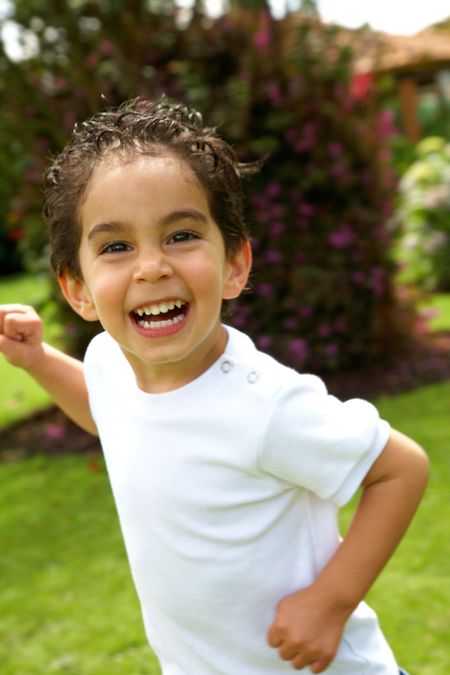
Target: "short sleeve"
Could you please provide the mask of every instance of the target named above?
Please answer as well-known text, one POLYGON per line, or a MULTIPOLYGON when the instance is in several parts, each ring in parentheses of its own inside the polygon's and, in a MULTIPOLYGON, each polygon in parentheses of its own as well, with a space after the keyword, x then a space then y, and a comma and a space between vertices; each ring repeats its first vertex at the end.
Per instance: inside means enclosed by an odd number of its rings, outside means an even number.
POLYGON ((354 399, 344 402, 328 394, 323 382, 315 376, 299 375, 295 382, 283 390, 276 396, 264 438, 260 450, 259 461, 261 469, 292 484, 311 491, 321 498, 343 506, 357 490, 370 468, 386 445, 390 432, 389 424, 381 420, 375 407, 367 401, 354 399))
POLYGON ((126 381, 126 361, 122 354, 118 345, 106 332, 101 332, 92 339, 87 348, 84 358, 84 372, 88 393, 89 403, 93 419, 98 427, 100 410, 107 410, 108 402, 117 399, 118 392, 122 391, 126 381))

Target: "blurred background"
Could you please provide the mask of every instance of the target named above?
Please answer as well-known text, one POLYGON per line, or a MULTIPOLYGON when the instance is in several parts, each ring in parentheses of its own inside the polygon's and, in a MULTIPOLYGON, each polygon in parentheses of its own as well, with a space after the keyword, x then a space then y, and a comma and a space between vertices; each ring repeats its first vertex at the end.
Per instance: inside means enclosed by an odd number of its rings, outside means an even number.
MULTIPOLYGON (((450 11, 446 2, 396 2, 220 0, 0 0, 0 302, 33 303, 45 318, 46 339, 80 357, 97 326, 82 324, 66 307, 49 272, 47 238, 42 215, 42 175, 50 157, 64 146, 76 122, 135 95, 153 99, 163 94, 199 108, 208 124, 218 127, 244 161, 265 159, 261 172, 247 182, 247 219, 253 234, 254 266, 250 292, 228 307, 226 321, 247 332, 259 346, 295 368, 323 374, 333 394, 374 398, 388 420, 430 448, 433 464, 432 487, 413 533, 393 562, 373 597, 406 668, 414 675, 448 675, 450 664, 445 632, 449 616, 446 532, 449 433, 446 427, 450 392, 450 11)), ((159 673, 157 664, 149 658, 127 572, 98 445, 52 408, 46 395, 2 360, 0 364, 0 476, 4 477, 0 520, 9 549, 1 551, 5 585, 0 607, 0 657, 10 675, 54 672, 84 674, 159 673)))
MULTIPOLYGON (((228 321, 249 332, 259 345, 295 367, 326 373, 360 372, 362 367, 388 363, 394 370, 389 387, 409 386, 414 378, 424 379, 425 324, 417 303, 417 292, 444 292, 450 289, 449 230, 450 28, 444 19, 410 36, 375 31, 367 21, 358 27, 343 26, 322 17, 337 18, 339 5, 346 24, 359 24, 365 14, 345 2, 289 3, 246 0, 227 2, 76 0, 3 2, 0 6, 3 42, 0 55, 0 160, 2 175, 0 199, 0 274, 26 273, 48 275, 46 234, 41 213, 42 174, 50 155, 62 148, 76 122, 132 96, 156 97, 162 93, 200 108, 209 124, 217 126, 245 160, 266 159, 260 175, 248 184, 248 218, 254 235, 255 267, 251 292, 230 308, 228 321)), ((65 308, 54 288, 47 304, 63 327, 67 348, 82 354, 93 327, 81 325, 65 308)), ((373 4, 375 23, 401 16, 384 3, 373 4)), ((428 359, 431 380, 445 369, 433 348, 435 359, 428 359)), ((416 21, 424 21, 424 5, 419 4, 416 21)), ((406 12, 410 22, 415 11, 406 12)), ((435 10, 442 15, 442 2, 435 10)))

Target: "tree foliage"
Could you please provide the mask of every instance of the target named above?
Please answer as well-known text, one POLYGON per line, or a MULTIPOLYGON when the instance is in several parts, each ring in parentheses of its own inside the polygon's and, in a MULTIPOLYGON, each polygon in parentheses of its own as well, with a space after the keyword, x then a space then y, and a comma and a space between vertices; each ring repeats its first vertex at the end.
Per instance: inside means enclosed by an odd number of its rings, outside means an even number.
POLYGON ((248 218, 254 231, 255 266, 251 291, 230 309, 230 321, 249 332, 259 345, 296 367, 324 370, 342 369, 378 357, 386 358, 401 347, 408 330, 392 287, 393 267, 389 253, 395 177, 390 169, 388 142, 392 129, 390 117, 379 109, 376 92, 369 77, 353 77, 351 50, 339 47, 338 29, 323 26, 315 17, 288 16, 276 21, 267 10, 234 9, 214 22, 203 15, 198 2, 190 20, 171 2, 135 0, 16 0, 14 18, 33 39, 34 53, 17 64, 1 55, 0 85, 5 101, 1 127, 21 145, 17 165, 2 168, 19 186, 9 204, 9 223, 24 229, 22 252, 29 266, 46 265, 46 238, 40 214, 40 179, 48 154, 60 150, 75 122, 133 95, 152 97, 164 93, 200 108, 209 124, 216 125, 246 161, 266 158, 260 175, 249 184, 248 218))

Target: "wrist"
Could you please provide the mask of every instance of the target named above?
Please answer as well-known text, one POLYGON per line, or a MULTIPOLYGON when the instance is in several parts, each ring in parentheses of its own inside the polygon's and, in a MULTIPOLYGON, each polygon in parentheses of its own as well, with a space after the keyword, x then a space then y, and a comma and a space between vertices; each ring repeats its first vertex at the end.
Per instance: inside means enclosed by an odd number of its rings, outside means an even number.
POLYGON ((329 606, 332 611, 348 618, 356 608, 362 599, 359 595, 355 594, 353 584, 343 580, 331 579, 328 575, 325 568, 314 583, 315 590, 323 598, 325 603, 329 606))
POLYGON ((51 350, 51 347, 45 343, 41 343, 35 350, 32 357, 27 364, 22 367, 31 377, 36 377, 42 374, 42 372, 46 370, 46 363, 49 356, 49 350, 51 350))

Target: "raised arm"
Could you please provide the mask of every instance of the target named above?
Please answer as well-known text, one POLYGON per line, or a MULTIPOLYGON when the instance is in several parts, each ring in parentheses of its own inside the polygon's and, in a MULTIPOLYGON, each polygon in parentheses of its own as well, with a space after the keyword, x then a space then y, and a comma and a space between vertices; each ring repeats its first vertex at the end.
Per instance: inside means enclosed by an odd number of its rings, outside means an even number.
POLYGON ((406 530, 416 510, 426 485, 428 474, 428 459, 417 443, 393 429, 389 442, 363 481, 361 498, 351 525, 344 540, 328 564, 322 571, 313 585, 288 596, 279 603, 276 617, 269 631, 268 640, 271 647, 278 648, 281 658, 291 661, 295 670, 308 666, 314 674, 323 672, 333 660, 340 642, 345 623, 376 579, 391 556, 406 530))
POLYGON ((97 430, 90 411, 87 390, 84 377, 83 363, 42 341, 42 326, 41 319, 33 308, 25 305, 12 304, 8 305, 0 305, 0 349, 9 363, 23 369, 45 389, 61 409, 77 424, 92 434, 97 435, 97 430))

